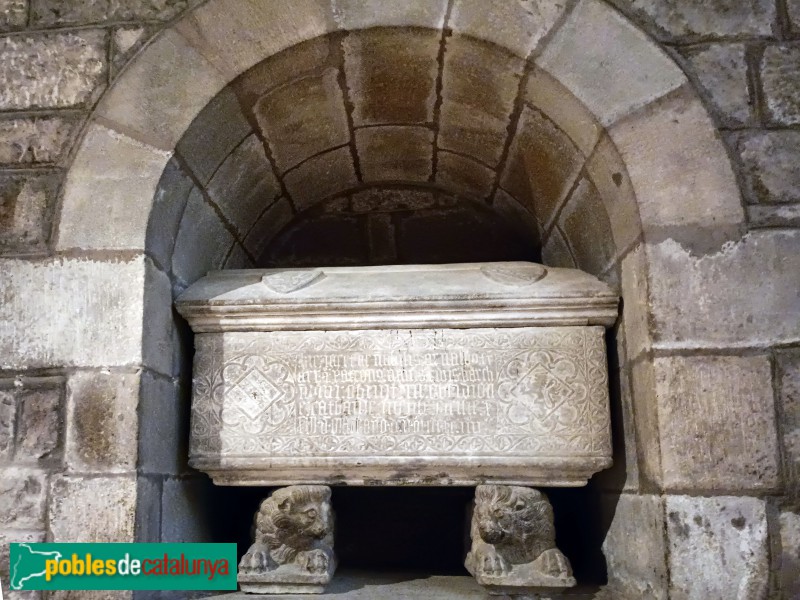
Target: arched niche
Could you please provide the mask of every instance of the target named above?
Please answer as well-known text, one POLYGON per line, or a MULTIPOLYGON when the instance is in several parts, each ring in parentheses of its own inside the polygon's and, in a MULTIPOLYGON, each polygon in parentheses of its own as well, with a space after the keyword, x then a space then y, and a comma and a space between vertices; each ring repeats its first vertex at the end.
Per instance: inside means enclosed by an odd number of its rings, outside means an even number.
MULTIPOLYGON (((577 267, 604 278, 620 291, 625 309, 610 348, 616 413, 617 467, 597 485, 613 494, 663 489, 659 421, 648 377, 632 377, 633 365, 652 374, 653 315, 649 304, 651 276, 647 245, 670 238, 692 249, 699 232, 715 232, 705 243, 716 248, 739 235, 743 216, 737 185, 724 149, 703 106, 678 66, 639 30, 600 0, 569 3, 492 0, 496 20, 481 19, 486 4, 477 0, 386 2, 375 0, 273 0, 266 2, 212 0, 193 10, 160 34, 128 65, 97 106, 69 171, 56 228, 56 250, 66 256, 83 252, 115 264, 132 255, 144 286, 133 305, 142 313, 142 339, 127 338, 129 356, 137 356, 158 382, 141 389, 140 431, 157 425, 169 433, 153 444, 140 444, 138 515, 156 508, 162 513, 160 531, 140 523, 140 539, 204 536, 202 531, 164 531, 166 488, 194 512, 192 487, 204 483, 179 477, 182 467, 165 467, 160 456, 180 439, 186 399, 187 355, 185 327, 170 312, 173 295, 211 268, 244 268, 280 260, 279 245, 293 230, 324 216, 340 224, 353 217, 358 195, 432 196, 470 215, 490 215, 496 227, 520 237, 522 249, 552 265, 577 267), (178 409, 163 410, 172 397, 178 409)), ((622 548, 606 547, 610 574, 641 580, 641 589, 661 589, 666 576, 657 568, 641 572, 622 548)), ((366 240, 380 213, 374 200, 365 203, 366 240)), ((370 249, 366 262, 393 262, 370 249)), ((668 286, 676 273, 659 273, 658 286, 668 286)), ((453 222, 444 215, 430 235, 453 222)), ((636 519, 636 515, 618 513, 615 519, 636 519)))

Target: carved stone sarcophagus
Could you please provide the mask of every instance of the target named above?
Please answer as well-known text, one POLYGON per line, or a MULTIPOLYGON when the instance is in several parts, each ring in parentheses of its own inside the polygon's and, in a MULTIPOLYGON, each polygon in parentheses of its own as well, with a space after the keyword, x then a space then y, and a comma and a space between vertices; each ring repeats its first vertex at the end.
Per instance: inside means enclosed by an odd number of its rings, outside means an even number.
POLYGON ((364 484, 580 486, 594 473, 610 466, 611 454, 604 328, 617 318, 617 297, 607 286, 586 273, 520 262, 382 267, 228 271, 212 273, 189 288, 176 303, 196 334, 191 425, 190 464, 224 485, 364 484))

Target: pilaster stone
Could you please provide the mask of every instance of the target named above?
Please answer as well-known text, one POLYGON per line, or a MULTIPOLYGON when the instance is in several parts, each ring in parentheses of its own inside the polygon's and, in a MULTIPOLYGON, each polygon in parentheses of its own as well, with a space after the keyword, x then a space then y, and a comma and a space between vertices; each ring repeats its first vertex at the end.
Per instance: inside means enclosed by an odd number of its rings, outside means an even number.
POLYGON ((667 496, 666 503, 670 580, 670 600, 700 600, 761 599, 766 597, 769 574, 769 567, 766 510, 764 501, 754 498, 736 497, 699 498, 683 496, 667 496))
POLYGON ((609 575, 609 590, 615 600, 641 599, 656 600, 667 600, 667 587, 666 542, 664 532, 664 504, 660 496, 623 494, 619 496, 605 496, 603 505, 608 514, 614 515, 603 545, 603 552, 605 556, 609 575))
POLYGON ((682 357, 656 358, 654 362, 664 484, 667 488, 686 490, 772 490, 781 486, 770 362, 767 356, 694 356, 682 357))

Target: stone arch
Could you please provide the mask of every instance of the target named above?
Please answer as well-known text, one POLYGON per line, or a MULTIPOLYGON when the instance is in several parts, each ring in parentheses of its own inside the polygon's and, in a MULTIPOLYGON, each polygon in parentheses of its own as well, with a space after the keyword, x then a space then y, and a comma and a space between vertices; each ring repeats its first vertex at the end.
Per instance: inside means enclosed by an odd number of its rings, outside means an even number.
MULTIPOLYGON (((173 217, 178 228, 182 214, 170 215, 160 195, 181 154, 179 146, 209 103, 222 101, 227 85, 266 59, 320 37, 381 27, 412 27, 483 42, 527 63, 526 85, 513 102, 519 126, 502 147, 511 161, 497 179, 514 178, 513 163, 517 158, 517 183, 496 186, 488 200, 531 213, 534 222, 547 236, 543 249, 547 262, 570 261, 616 284, 625 302, 619 337, 620 394, 632 397, 623 405, 629 490, 652 492, 629 501, 655 521, 664 522, 661 490, 692 488, 679 465, 662 463, 665 431, 655 396, 659 368, 652 356, 653 342, 678 345, 691 324, 672 332, 670 308, 652 309, 651 297, 669 289, 687 289, 679 267, 663 266, 671 259, 679 266, 690 255, 713 254, 738 242, 744 218, 736 180, 710 117, 682 72, 659 47, 603 1, 589 0, 568 3, 491 0, 499 20, 486 22, 476 17, 486 11, 486 0, 419 0, 396 4, 372 0, 273 0, 269 2, 210 0, 161 33, 127 67, 98 104, 67 177, 55 239, 58 253, 107 253, 150 257, 137 263, 145 287, 139 305, 146 318, 142 337, 126 356, 138 356, 143 365, 169 377, 177 375, 172 352, 176 344, 170 311, 173 284, 163 257, 172 259, 171 230, 158 230, 173 217), (544 143, 547 129, 572 144, 577 163, 566 173, 552 175, 553 205, 543 214, 535 200, 520 197, 543 182, 535 174, 566 160, 556 142, 544 143), (654 267, 650 252, 658 246, 662 261, 654 267), (526 111, 530 111, 532 133, 526 141, 526 111), (603 265, 593 262, 599 252, 604 255, 603 265)), ((666 568, 642 566, 619 538, 608 543, 609 574, 657 597, 666 585, 666 568)), ((700 290, 690 287, 681 302, 703 302, 700 290)), ((665 545, 663 531, 656 527, 647 534, 665 545)), ((623 529, 638 518, 629 513, 621 516, 623 529)), ((483 165, 466 151, 453 154, 483 165)), ((231 239, 226 255, 244 241, 231 239)), ((194 178, 179 185, 202 187, 194 178)))

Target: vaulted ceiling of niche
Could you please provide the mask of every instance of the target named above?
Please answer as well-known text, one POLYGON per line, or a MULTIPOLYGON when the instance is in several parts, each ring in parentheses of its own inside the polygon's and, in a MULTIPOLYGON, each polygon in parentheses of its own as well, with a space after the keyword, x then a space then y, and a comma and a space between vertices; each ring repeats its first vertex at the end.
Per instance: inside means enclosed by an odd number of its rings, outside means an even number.
POLYGON ((324 201, 373 187, 402 185, 434 188, 468 201, 487 204, 517 227, 524 227, 537 239, 563 238, 558 220, 564 198, 574 189, 600 204, 594 185, 584 174, 584 166, 602 130, 583 107, 560 107, 559 84, 518 57, 487 42, 435 30, 400 28, 376 28, 326 36, 300 44, 264 61, 235 80, 204 109, 186 133, 177 148, 180 159, 202 189, 204 198, 229 222, 245 251, 254 258, 261 255, 275 235, 301 214, 324 201), (547 104, 579 114, 569 136, 539 109, 547 104))

